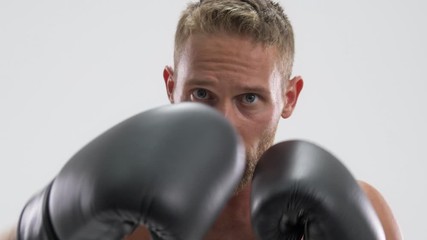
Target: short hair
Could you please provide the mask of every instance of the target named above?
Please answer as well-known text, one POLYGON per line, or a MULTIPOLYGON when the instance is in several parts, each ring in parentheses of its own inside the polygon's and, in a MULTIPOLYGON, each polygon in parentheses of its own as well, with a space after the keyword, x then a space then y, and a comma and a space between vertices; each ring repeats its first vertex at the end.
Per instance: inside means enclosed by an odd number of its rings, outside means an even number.
POLYGON ((294 36, 292 27, 290 22, 282 7, 277 3, 270 0, 199 0, 201 1, 189 3, 187 7, 182 13, 177 26, 175 37, 174 64, 177 66, 184 47, 188 39, 192 34, 199 33, 213 34, 218 33, 223 33, 236 34, 247 37, 252 38, 255 42, 270 46, 276 47, 279 58, 279 68, 285 81, 290 79, 294 57, 294 36))

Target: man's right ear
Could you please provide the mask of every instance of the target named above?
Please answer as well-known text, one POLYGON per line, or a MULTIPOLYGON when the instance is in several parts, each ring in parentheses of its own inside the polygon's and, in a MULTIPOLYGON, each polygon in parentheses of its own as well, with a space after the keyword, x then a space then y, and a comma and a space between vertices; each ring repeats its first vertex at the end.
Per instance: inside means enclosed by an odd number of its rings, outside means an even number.
POLYGON ((168 97, 170 102, 174 104, 173 93, 175 87, 174 76, 174 72, 171 66, 165 66, 163 73, 163 76, 165 84, 168 97))

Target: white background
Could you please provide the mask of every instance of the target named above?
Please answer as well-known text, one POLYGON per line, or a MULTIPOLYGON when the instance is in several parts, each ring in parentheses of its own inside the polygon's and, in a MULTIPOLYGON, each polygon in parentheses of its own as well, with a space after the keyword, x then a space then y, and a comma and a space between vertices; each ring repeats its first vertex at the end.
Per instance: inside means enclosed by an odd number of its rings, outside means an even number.
MULTIPOLYGON (((55 175, 72 154, 96 136, 116 123, 136 113, 168 103, 164 90, 162 70, 165 65, 172 65, 173 33, 180 12, 185 6, 187 1, 108 1, 0 0, 0 228, 5 228, 16 221, 23 205, 31 195, 46 185, 55 175)), ((296 60, 294 73, 304 77, 305 85, 296 110, 291 119, 280 122, 277 141, 293 138, 301 138, 313 141, 327 148, 342 160, 358 179, 363 179, 378 188, 390 204, 406 239, 420 239, 425 237, 425 222, 427 195, 426 159, 427 104, 425 72, 427 68, 427 3, 421 0, 366 0, 352 1, 330 0, 281 0, 294 26, 296 37, 296 60)))

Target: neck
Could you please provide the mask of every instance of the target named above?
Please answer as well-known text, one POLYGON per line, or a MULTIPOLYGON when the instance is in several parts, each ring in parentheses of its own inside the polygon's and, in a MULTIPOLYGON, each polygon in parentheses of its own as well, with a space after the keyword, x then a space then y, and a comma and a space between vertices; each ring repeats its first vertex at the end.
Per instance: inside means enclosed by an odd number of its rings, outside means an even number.
MULTIPOLYGON (((251 224, 250 205, 250 184, 248 184, 244 187, 230 199, 218 217, 216 221, 210 231, 214 235, 231 236, 235 234, 242 239, 253 239, 252 236, 253 236, 251 224)), ((221 239, 227 239, 226 237, 221 239)))
POLYGON ((222 215, 229 215, 233 216, 236 215, 239 219, 243 219, 242 216, 246 220, 250 222, 250 197, 251 189, 250 184, 246 184, 243 188, 233 195, 224 208, 222 215))

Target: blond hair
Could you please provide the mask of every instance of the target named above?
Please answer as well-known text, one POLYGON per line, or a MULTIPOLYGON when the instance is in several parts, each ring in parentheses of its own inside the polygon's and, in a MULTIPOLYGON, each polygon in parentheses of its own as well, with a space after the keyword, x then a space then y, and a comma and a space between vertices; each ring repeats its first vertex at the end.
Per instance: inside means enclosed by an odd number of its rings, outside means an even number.
POLYGON ((221 33, 236 34, 250 38, 256 42, 269 46, 276 47, 278 52, 280 69, 285 80, 289 79, 291 74, 294 56, 294 36, 291 24, 280 5, 270 0, 201 0, 197 2, 190 3, 187 8, 183 11, 177 26, 175 37, 174 63, 176 68, 181 54, 187 39, 193 34, 198 33, 213 34, 221 32, 221 33))

